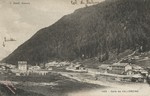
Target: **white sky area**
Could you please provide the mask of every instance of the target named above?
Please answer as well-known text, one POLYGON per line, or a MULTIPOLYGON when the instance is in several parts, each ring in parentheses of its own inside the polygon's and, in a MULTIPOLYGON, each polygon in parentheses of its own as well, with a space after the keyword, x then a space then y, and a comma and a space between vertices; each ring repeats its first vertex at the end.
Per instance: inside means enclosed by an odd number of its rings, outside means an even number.
MULTIPOLYGON (((0 60, 8 55, 12 52, 20 45, 30 38, 40 29, 51 25, 61 18, 63 16, 72 13, 77 9, 83 7, 85 7, 85 5, 81 4, 72 5, 70 0, 0 0, 0 60), (13 41, 5 42, 5 47, 2 46, 4 41, 4 37, 8 38, 6 39, 13 38, 17 41, 13 41), (15 2, 19 2, 29 3, 31 4, 12 4, 15 2)), ((104 0, 94 0, 100 2, 104 0)), ((77 0, 80 1, 82 0, 77 0)))

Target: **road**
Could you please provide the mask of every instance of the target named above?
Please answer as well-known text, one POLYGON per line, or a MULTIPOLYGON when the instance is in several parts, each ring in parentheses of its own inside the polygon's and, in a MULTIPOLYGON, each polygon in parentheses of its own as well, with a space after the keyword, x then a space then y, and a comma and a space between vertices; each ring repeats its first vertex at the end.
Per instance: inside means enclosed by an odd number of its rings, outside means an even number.
MULTIPOLYGON (((106 89, 101 89, 85 92, 84 91, 82 95, 83 96, 100 96, 99 94, 101 94, 101 96, 107 96, 107 95, 110 96, 107 94, 111 94, 111 96, 149 96, 150 92, 149 89, 150 91, 150 86, 146 83, 116 83, 104 81, 96 80, 94 79, 93 74, 89 73, 81 73, 65 72, 59 72, 60 74, 69 78, 77 80, 81 82, 84 82, 94 84, 105 86, 106 86, 106 89), (92 93, 94 94, 96 95, 92 95, 92 93), (106 91, 108 92, 105 92, 106 91), (121 93, 118 93, 119 92, 121 93), (129 95, 126 95, 127 94, 129 95)), ((80 93, 72 94, 71 92, 70 96, 82 96, 80 95, 82 92, 79 94, 80 93)))

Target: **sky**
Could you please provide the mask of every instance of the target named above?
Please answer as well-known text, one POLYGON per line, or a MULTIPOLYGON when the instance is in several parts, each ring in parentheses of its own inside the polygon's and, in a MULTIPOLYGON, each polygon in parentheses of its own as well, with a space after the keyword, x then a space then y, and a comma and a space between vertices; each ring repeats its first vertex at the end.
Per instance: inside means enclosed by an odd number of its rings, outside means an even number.
MULTIPOLYGON (((58 20, 65 15, 72 13, 73 13, 76 9, 81 8, 86 6, 78 3, 82 0, 77 0, 77 4, 73 5, 72 3, 71 5, 71 1, 76 1, 74 0, 0 0, 0 60, 5 57, 9 55, 12 52, 20 45, 33 36, 36 32, 42 28, 52 25, 54 23, 58 20), (8 38, 7 39, 13 38, 17 41, 14 41, 4 42, 4 37, 8 38), (4 48, 3 43, 3 41, 5 46, 4 48)), ((104 0, 95 0, 97 3, 97 1, 100 2, 104 0)))

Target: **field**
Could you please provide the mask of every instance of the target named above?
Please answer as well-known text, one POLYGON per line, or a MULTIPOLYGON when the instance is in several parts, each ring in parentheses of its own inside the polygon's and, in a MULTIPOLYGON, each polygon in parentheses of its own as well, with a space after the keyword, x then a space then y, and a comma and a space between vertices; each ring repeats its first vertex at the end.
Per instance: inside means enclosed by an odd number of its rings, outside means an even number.
MULTIPOLYGON (((97 85, 95 84, 91 84, 83 82, 78 81, 61 75, 56 73, 49 73, 48 75, 44 76, 20 76, 22 77, 16 76, 9 76, 5 77, 5 80, 11 81, 17 89, 15 95, 11 94, 5 94, 4 96, 36 96, 68 96, 69 93, 74 92, 85 90, 89 90, 94 89, 104 88, 104 86, 97 85)), ((4 86, 0 88, 1 91, 6 87, 4 87, 4 86)), ((5 92, 3 93, 7 93, 9 92, 5 92)), ((7 90, 7 89, 8 88, 4 89, 7 90)), ((2 78, 1 79, 2 81, 2 78)), ((4 81, 4 78, 3 79, 4 81)))

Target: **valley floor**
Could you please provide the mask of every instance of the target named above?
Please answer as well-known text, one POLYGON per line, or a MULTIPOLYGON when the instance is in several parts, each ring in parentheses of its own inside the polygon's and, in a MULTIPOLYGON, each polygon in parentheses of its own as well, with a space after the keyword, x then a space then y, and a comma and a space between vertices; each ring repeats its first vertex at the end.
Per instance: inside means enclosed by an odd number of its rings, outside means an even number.
MULTIPOLYGON (((107 88, 104 86, 83 82, 81 82, 75 79, 69 78, 67 76, 63 76, 58 73, 50 73, 48 77, 40 76, 34 76, 34 80, 33 77, 28 77, 30 76, 24 77, 5 77, 5 80, 10 81, 13 83, 17 90, 24 90, 24 92, 22 93, 18 93, 18 91, 14 91, 16 92, 16 94, 6 95, 3 96, 69 96, 69 94, 74 92, 79 93, 77 92, 82 91, 93 90, 107 88), (26 95, 26 93, 30 93, 32 95, 26 95)), ((1 83, 3 84, 4 77, 3 79, 1 75, 1 83)), ((6 88, 5 88, 6 86, 4 88, 5 90, 10 90, 6 88)), ((1 89, 2 91, 3 87, 0 87, 0 91, 1 89)))
MULTIPOLYGON (((147 94, 150 94, 149 89, 150 91, 150 86, 146 83, 142 83, 124 82, 110 82, 102 80, 96 80, 95 77, 94 73, 92 71, 87 73, 68 72, 63 71, 65 72, 60 71, 56 70, 58 71, 53 71, 52 73, 48 75, 48 77, 42 76, 44 77, 38 76, 31 77, 29 76, 25 77, 21 77, 17 76, 18 77, 9 76, 11 77, 0 76, 1 81, 6 80, 11 81, 18 90, 22 90, 22 93, 17 93, 17 95, 11 95, 14 96, 150 96, 147 94), (27 94, 25 93, 31 93, 29 94, 25 95, 27 94), (24 89, 24 93, 23 91, 24 89)), ((5 95, 8 96, 12 96, 10 95, 5 95)), ((0 89, 1 91, 1 86, 0 89)))
POLYGON ((149 96, 150 92, 149 89, 150 91, 150 85, 149 85, 146 83, 141 83, 125 82, 111 82, 99 80, 96 80, 92 77, 94 77, 93 74, 85 73, 79 74, 81 73, 76 73, 60 72, 61 75, 62 73, 62 75, 67 77, 70 78, 77 80, 81 82, 85 82, 87 83, 100 85, 105 86, 107 87, 103 89, 98 89, 89 91, 87 92, 88 91, 83 92, 79 93, 81 92, 75 94, 73 93, 70 95, 68 96, 108 96, 106 95, 111 96, 149 96))

